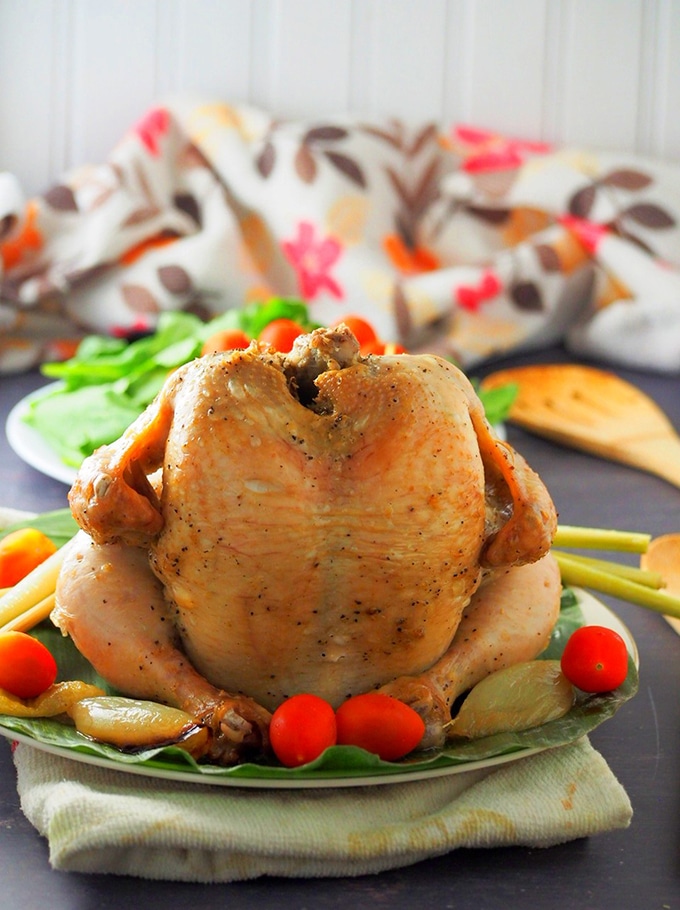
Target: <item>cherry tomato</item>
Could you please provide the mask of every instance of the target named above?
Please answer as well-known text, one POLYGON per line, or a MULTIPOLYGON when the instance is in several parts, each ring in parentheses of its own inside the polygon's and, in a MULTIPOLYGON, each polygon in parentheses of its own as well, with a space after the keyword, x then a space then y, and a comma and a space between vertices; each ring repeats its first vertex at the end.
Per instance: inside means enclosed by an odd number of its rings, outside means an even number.
POLYGON ((580 627, 568 639, 561 658, 562 672, 573 685, 586 692, 595 693, 612 691, 624 682, 628 671, 628 652, 624 639, 612 629, 596 625, 580 627))
POLYGON ((399 354, 408 353, 405 347, 397 343, 375 341, 365 345, 361 349, 361 354, 375 354, 379 355, 390 354, 399 354))
POLYGON ((244 331, 238 329, 225 329, 210 336, 204 343, 201 350, 201 355, 218 352, 224 352, 237 349, 244 349, 249 346, 250 340, 244 331))
POLYGON ((347 315, 334 323, 334 327, 343 323, 352 331, 363 351, 364 346, 378 341, 377 334, 371 325, 361 317, 352 315, 347 315))
POLYGON ((271 745, 277 758, 287 767, 295 767, 313 761, 327 748, 336 744, 336 722, 335 713, 331 705, 323 699, 312 694, 303 693, 291 697, 285 701, 274 711, 269 728, 271 745))
POLYGON ((56 551, 57 547, 45 534, 34 528, 23 528, 10 533, 0 541, 0 587, 11 587, 17 583, 56 551))
POLYGON ((50 651, 39 641, 26 633, 15 631, 0 633, 0 688, 20 698, 27 699, 37 697, 54 683, 57 673, 56 661, 50 651))
POLYGON ((293 320, 285 318, 280 318, 272 321, 263 328, 258 336, 260 341, 264 342, 270 345, 280 352, 288 352, 292 350, 293 343, 299 335, 304 334, 305 330, 302 326, 293 320))
POLYGON ((420 742, 425 731, 424 721, 415 710, 401 701, 385 694, 374 692, 351 697, 340 706, 336 713, 338 744, 359 746, 387 761, 395 760, 411 752, 420 742))

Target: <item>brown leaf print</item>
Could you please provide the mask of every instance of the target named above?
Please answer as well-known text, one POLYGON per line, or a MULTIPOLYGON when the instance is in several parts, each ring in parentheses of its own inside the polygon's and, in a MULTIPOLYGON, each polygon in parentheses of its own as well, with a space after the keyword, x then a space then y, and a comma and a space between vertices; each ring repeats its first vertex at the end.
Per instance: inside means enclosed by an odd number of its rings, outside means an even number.
POLYGON ((366 182, 363 172, 357 163, 347 156, 333 151, 325 150, 324 153, 329 162, 340 172, 349 179, 360 187, 365 188, 366 182))
POLYGON ((309 129, 303 137, 303 143, 312 143, 320 141, 338 141, 346 138, 349 134, 347 130, 342 127, 330 126, 320 126, 309 129))
POLYGON ((482 194, 493 199, 500 199, 506 195, 517 181, 518 173, 517 169, 509 169, 505 170, 500 170, 482 171, 470 175, 475 188, 482 194))
POLYGON ((55 185, 44 194, 44 198, 50 207, 58 211, 78 211, 78 206, 72 189, 65 185, 55 185))
POLYGON ((397 195, 403 203, 409 204, 410 199, 410 193, 407 187, 398 173, 388 166, 385 171, 397 195))
POLYGON ((397 282, 394 288, 392 303, 399 337, 402 341, 409 338, 413 328, 410 308, 401 284, 397 282))
POLYGON ((201 212, 199 204, 195 197, 191 194, 187 193, 179 193, 174 196, 173 200, 175 207, 189 216, 196 224, 200 228, 202 224, 201 212))
POLYGON ((631 169, 618 169, 607 174, 600 178, 598 182, 602 185, 609 186, 632 191, 637 191, 647 187, 653 182, 653 178, 642 172, 631 169))
POLYGON ((626 230, 623 226, 616 224, 612 224, 610 227, 612 231, 650 256, 655 257, 656 253, 652 246, 636 235, 626 230))
POLYGON ((177 265, 165 266, 159 267, 157 271, 160 283, 167 290, 171 293, 177 295, 183 295, 192 290, 192 281, 185 269, 177 265))
POLYGON ((415 249, 417 240, 415 231, 412 219, 408 215, 408 213, 402 213, 398 212, 395 216, 395 223, 396 231, 403 241, 405 246, 410 250, 415 249))
POLYGON ((515 283, 508 289, 511 297, 518 309, 528 312, 538 312, 544 309, 543 304, 539 289, 535 283, 528 281, 515 283))
POLYGON ((159 214, 160 210, 155 198, 150 184, 147 178, 147 175, 142 167, 138 165, 135 169, 136 176, 141 190, 146 202, 133 211, 122 224, 123 227, 132 226, 150 220, 159 214))
POLYGON ((128 308, 134 312, 141 313, 158 313, 160 310, 159 304, 148 289, 139 285, 121 285, 121 294, 128 308))
POLYGON ((561 271, 561 264, 559 256, 555 249, 551 246, 547 244, 537 244, 535 247, 536 254, 543 270, 547 272, 557 272, 561 271))
POLYGON ((491 225, 501 225, 506 223, 511 216, 511 210, 500 208, 490 208, 471 205, 465 206, 465 211, 474 217, 491 225))
POLYGON ((182 311, 195 315, 205 323, 215 316, 215 312, 206 304, 200 300, 194 298, 189 301, 182 307, 182 311))
POLYGON ((190 143, 181 149, 178 155, 177 163, 181 167, 191 168, 200 167, 211 169, 211 164, 201 150, 194 143, 190 143))
POLYGON ((296 172, 301 181, 307 184, 311 184, 315 180, 317 173, 317 165, 313 155, 307 145, 302 144, 296 153, 294 163, 296 172))
POLYGON ((408 157, 412 158, 418 155, 425 145, 432 141, 436 141, 438 133, 435 123, 431 123, 426 125, 415 137, 413 141, 406 150, 408 157))
POLYGON ((620 218, 628 218, 645 227, 655 229, 666 229, 674 227, 676 222, 672 215, 659 206, 651 203, 638 203, 623 210, 620 214, 620 218))
POLYGON ((11 233, 15 226, 18 220, 16 216, 12 214, 6 214, 0 221, 0 241, 11 233))
POLYGON ((438 186, 436 180, 439 162, 434 158, 423 171, 417 183, 411 188, 404 181, 401 175, 390 167, 386 167, 385 171, 396 193, 404 207, 416 215, 426 208, 438 195, 438 186))
POLYGON ((143 206, 135 210, 126 218, 122 224, 123 227, 128 227, 136 225, 152 219, 159 214, 159 209, 154 205, 150 205, 146 206, 143 206))
POLYGON ((91 198, 88 207, 90 211, 95 209, 104 205, 113 194, 117 192, 116 188, 112 187, 103 187, 100 192, 91 198))
POLYGON ((592 209, 595 200, 596 192, 596 188, 592 185, 588 185, 575 193, 569 202, 568 209, 570 214, 576 217, 583 218, 588 218, 592 209))
POLYGON ((256 159, 256 165, 257 169, 261 175, 265 179, 269 177, 274 167, 276 159, 276 151, 272 141, 267 141, 262 150, 256 159))
POLYGON ((415 217, 420 216, 439 196, 439 186, 438 177, 440 161, 438 157, 433 157, 424 169, 417 184, 411 196, 411 207, 415 217))
POLYGON ((111 269, 111 265, 107 263, 101 263, 91 267, 79 268, 71 268, 64 272, 64 277, 73 288, 86 281, 91 283, 103 277, 111 269))
POLYGON ((400 122, 395 120, 391 125, 391 130, 385 129, 369 124, 363 124, 358 128, 365 133, 386 143, 399 150, 403 149, 404 141, 404 131, 403 126, 400 122))
POLYGON ((141 165, 136 165, 135 171, 139 185, 148 204, 151 207, 158 208, 152 187, 148 179, 147 174, 141 165))

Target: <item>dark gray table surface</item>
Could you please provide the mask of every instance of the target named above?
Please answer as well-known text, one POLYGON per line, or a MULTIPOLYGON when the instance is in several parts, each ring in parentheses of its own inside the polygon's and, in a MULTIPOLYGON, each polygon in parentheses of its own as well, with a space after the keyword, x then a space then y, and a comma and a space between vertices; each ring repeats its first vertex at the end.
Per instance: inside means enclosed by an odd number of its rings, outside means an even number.
MULTIPOLYGON (((24 817, 19 806, 9 744, 0 740, 0 892, 3 906, 32 908, 48 904, 51 910, 134 907, 179 909, 199 906, 309 910, 346 907, 402 910, 426 907, 484 910, 527 908, 646 910, 680 910, 680 639, 660 615, 603 597, 629 627, 641 653, 640 693, 612 719, 592 733, 591 738, 629 794, 635 814, 628 830, 604 834, 543 850, 524 848, 464 850, 395 871, 360 878, 305 880, 262 879, 226 885, 160 883, 124 877, 62 873, 50 870, 46 844, 24 817)), ((508 436, 548 484, 563 523, 640 530, 656 535, 680 529, 680 490, 653 476, 563 448, 511 427, 508 436)), ((17 508, 42 511, 65 506, 67 487, 29 468, 12 452, 0 432, 0 504, 17 508)), ((680 428, 680 379, 640 372, 614 370, 643 389, 665 409, 675 426, 680 428)), ((0 420, 3 426, 10 406, 46 381, 36 373, 0 378, 0 420)), ((536 355, 509 359, 496 367, 525 362, 553 362, 570 359, 560 348, 536 355)))

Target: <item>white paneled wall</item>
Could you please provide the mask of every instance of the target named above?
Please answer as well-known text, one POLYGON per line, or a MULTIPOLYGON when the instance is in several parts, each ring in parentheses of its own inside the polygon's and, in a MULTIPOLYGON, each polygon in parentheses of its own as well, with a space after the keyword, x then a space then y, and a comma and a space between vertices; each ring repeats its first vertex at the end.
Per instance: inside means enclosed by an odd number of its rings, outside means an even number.
POLYGON ((680 159, 680 0, 0 0, 0 169, 17 174, 28 193, 38 192, 69 167, 103 160, 120 136, 147 108, 169 94, 190 91, 261 106, 281 116, 303 117, 347 111, 376 116, 395 115, 414 120, 434 119, 443 125, 463 121, 532 139, 632 151, 668 159, 680 159))

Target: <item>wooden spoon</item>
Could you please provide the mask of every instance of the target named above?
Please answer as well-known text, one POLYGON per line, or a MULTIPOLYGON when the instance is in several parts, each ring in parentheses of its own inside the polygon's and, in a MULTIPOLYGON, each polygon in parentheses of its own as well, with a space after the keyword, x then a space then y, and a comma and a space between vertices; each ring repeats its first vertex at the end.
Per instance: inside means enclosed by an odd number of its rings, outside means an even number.
POLYGON ((624 463, 657 475, 680 488, 680 438, 667 417, 654 401, 633 385, 606 371, 578 365, 537 365, 496 371, 481 382, 482 388, 489 389, 508 383, 517 383, 519 391, 510 413, 509 420, 537 434, 610 460, 624 463))
MULTIPOLYGON (((650 542, 646 551, 640 557, 640 568, 658 573, 665 580, 665 589, 668 593, 680 596, 680 533, 672 533, 655 538, 650 542)), ((680 635, 680 619, 668 616, 664 617, 680 635)))

